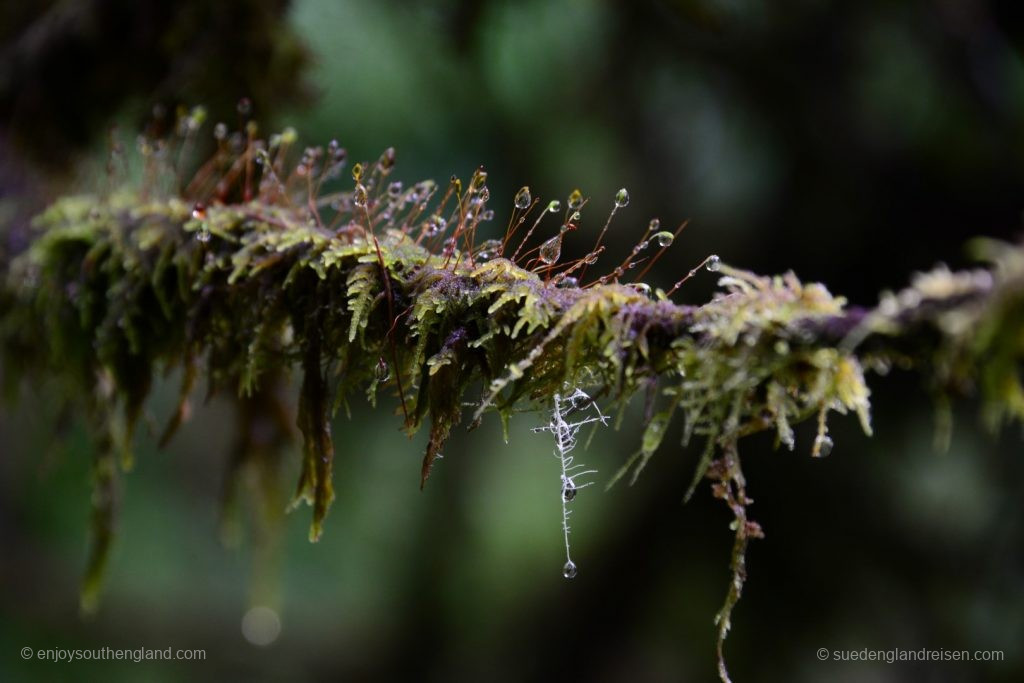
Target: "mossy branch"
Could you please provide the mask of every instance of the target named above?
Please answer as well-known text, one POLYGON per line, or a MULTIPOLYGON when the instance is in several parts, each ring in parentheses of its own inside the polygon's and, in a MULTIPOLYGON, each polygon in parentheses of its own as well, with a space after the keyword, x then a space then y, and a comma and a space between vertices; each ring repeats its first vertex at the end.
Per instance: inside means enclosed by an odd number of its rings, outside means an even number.
MULTIPOLYGON (((200 374, 211 390, 251 396, 286 370, 303 374, 297 420, 304 441, 302 470, 295 499, 314 506, 310 540, 317 540, 333 496, 330 417, 355 391, 396 395, 409 434, 429 419, 429 438, 420 476, 423 483, 468 401, 476 405, 473 427, 487 410, 497 410, 505 423, 514 411, 546 407, 567 388, 585 388, 595 399, 622 404, 638 392, 647 397, 641 446, 622 468, 636 476, 660 446, 672 419, 682 413, 684 444, 699 435, 706 443, 688 490, 706 476, 734 514, 733 580, 718 619, 719 652, 745 579, 746 542, 763 534, 747 514, 749 500, 740 466, 738 439, 768 429, 789 449, 794 448, 793 424, 813 416, 819 420, 812 455, 828 454, 827 413, 853 411, 869 434, 869 391, 863 374, 895 366, 919 370, 938 397, 980 389, 987 423, 1024 418, 1021 361, 1024 350, 1024 248, 987 241, 975 246, 990 268, 956 274, 939 267, 871 309, 851 308, 821 285, 804 283, 791 273, 768 278, 714 262, 721 290, 704 306, 682 306, 644 285, 620 284, 621 268, 589 285, 578 285, 547 256, 530 269, 500 256, 507 243, 473 246, 473 236, 486 211, 485 188, 476 174, 466 190, 454 179, 438 206, 429 206, 438 188, 427 181, 406 190, 385 183, 394 155, 354 174, 356 189, 326 197, 289 191, 277 163, 258 149, 221 165, 221 175, 250 183, 253 159, 262 159, 266 169, 256 198, 197 203, 178 198, 146 199, 138 193, 60 198, 36 220, 36 239, 11 263, 0 299, 6 372, 52 377, 66 383, 68 396, 95 415, 97 496, 87 594, 93 599, 113 527, 114 450, 129 464, 132 430, 155 375, 177 366, 185 368, 180 404, 170 419, 164 443, 187 415, 188 394, 200 374)), ((517 196, 519 225, 536 203, 521 207, 517 196)))

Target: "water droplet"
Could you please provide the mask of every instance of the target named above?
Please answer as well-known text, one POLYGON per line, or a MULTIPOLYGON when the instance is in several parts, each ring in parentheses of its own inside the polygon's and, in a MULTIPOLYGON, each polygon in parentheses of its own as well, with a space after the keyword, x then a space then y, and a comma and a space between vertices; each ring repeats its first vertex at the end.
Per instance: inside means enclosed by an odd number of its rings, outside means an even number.
POLYGON ((599 260, 599 255, 595 252, 591 252, 584 257, 584 262, 588 265, 593 265, 599 260))
POLYGON ((367 206, 368 198, 366 187, 358 183, 354 191, 352 200, 354 205, 359 208, 364 208, 367 206))
POLYGON ((502 247, 502 241, 494 239, 485 241, 481 244, 479 246, 474 258, 480 261, 486 261, 494 258, 500 254, 502 247))
POLYGON ((667 247, 671 245, 674 241, 674 237, 673 233, 666 231, 657 232, 653 237, 660 247, 667 247))
POLYGON ((362 163, 357 163, 352 167, 352 171, 351 171, 353 179, 358 183, 361 179, 363 174, 363 167, 362 163))
POLYGON ((396 198, 400 196, 403 188, 402 181, 396 181, 389 184, 388 189, 388 193, 392 198, 396 198))
POLYGON ((577 574, 577 567, 573 561, 568 560, 563 567, 562 573, 564 578, 569 579, 574 578, 577 574))
POLYGON ((632 283, 631 286, 634 289, 639 293, 649 297, 652 291, 650 285, 643 283, 632 283))
POLYGON ((571 477, 564 480, 562 491, 562 495, 563 501, 568 502, 572 501, 576 497, 577 489, 571 477))
POLYGON ((706 265, 706 269, 711 272, 718 272, 721 267, 721 258, 717 255, 711 255, 707 260, 706 265))
POLYGON ((478 195, 477 200, 481 203, 485 202, 489 200, 490 196, 489 187, 485 186, 480 189, 478 195))
POLYGON ((834 443, 830 436, 824 434, 816 436, 814 447, 814 454, 818 457, 828 457, 832 451, 834 443))
POLYGON ((629 202, 629 194, 626 188, 622 188, 615 194, 615 207, 620 208, 627 206, 629 202))
POLYGON ((561 203, 558 199, 550 201, 547 207, 547 211, 553 213, 557 212, 561 210, 561 203))
POLYGON ((584 199, 582 193, 579 189, 574 189, 572 193, 568 196, 568 204, 570 209, 574 210, 579 209, 582 205, 584 199))
POLYGON ((382 174, 386 175, 390 172, 394 165, 396 156, 395 149, 392 147, 388 147, 382 154, 378 161, 377 167, 381 172, 382 174))
POLYGON ((648 228, 649 232, 653 233, 659 230, 660 226, 660 221, 658 218, 654 218, 649 222, 649 226, 648 228))
POLYGON ((542 244, 539 249, 539 259, 547 265, 551 265, 557 262, 561 255, 562 235, 560 234, 549 239, 542 244))
POLYGON ((210 231, 204 228, 196 233, 196 238, 199 242, 206 243, 210 241, 211 237, 210 231))
POLYGON ((514 200, 514 204, 517 209, 525 209, 529 207, 532 202, 532 197, 528 186, 523 186, 516 194, 514 200))
POLYGON ((562 278, 557 282, 557 286, 561 288, 574 288, 578 286, 578 278, 571 276, 567 276, 562 278))
POLYGON ((471 190, 475 192, 482 190, 487 179, 487 172, 480 166, 474 174, 471 183, 471 190))
POLYGON ((219 141, 223 140, 227 137, 228 131, 227 124, 220 122, 215 125, 213 134, 215 139, 219 141))
POLYGON ((390 369, 388 363, 383 358, 379 358, 378 362, 375 368, 375 377, 378 382, 386 382, 390 377, 390 369))
POLYGON ((494 220, 495 212, 489 209, 484 211, 480 215, 480 221, 489 221, 494 220))
POLYGON ((445 218, 437 215, 433 215, 428 220, 426 228, 426 234, 428 237, 432 237, 440 233, 446 228, 447 222, 445 218))

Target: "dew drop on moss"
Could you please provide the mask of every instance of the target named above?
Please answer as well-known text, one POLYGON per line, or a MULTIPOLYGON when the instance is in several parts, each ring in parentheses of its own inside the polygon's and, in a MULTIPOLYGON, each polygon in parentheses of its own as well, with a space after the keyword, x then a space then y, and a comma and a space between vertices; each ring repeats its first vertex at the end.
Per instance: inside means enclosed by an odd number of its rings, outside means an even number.
POLYGON ((834 443, 830 436, 826 435, 820 435, 815 438, 814 452, 817 457, 826 457, 830 455, 832 451, 834 443))
POLYGON ((583 202, 583 197, 582 192, 578 189, 574 189, 568 198, 568 205, 570 209, 574 210, 578 209, 582 206, 583 202))
POLYGON ((564 480, 562 491, 562 495, 563 501, 568 502, 572 501, 576 496, 577 492, 577 488, 571 477, 564 480))
POLYGON ((615 194, 615 207, 620 208, 627 206, 629 202, 630 197, 628 192, 626 188, 622 188, 615 194))
POLYGON ((655 233, 654 238, 661 247, 667 247, 671 245, 674 241, 674 237, 673 233, 666 231, 655 233))
POLYGON ((514 204, 517 209, 525 209, 529 207, 532 202, 532 197, 528 186, 523 186, 516 194, 514 200, 514 204))
POLYGON ((558 199, 550 201, 547 207, 547 212, 555 213, 561 210, 561 203, 558 199))
POLYGON ((434 215, 428 219, 426 230, 426 234, 429 238, 435 236, 444 230, 447 224, 446 219, 440 216, 434 215))
POLYGON ((471 181, 471 191, 477 192, 483 189, 488 176, 487 172, 481 167, 474 174, 471 181))
POLYGON ((711 255, 706 262, 706 269, 711 272, 718 272, 721 267, 721 258, 717 255, 711 255))
POLYGON ((564 578, 569 579, 574 578, 577 574, 577 568, 574 562, 570 560, 564 564, 562 573, 564 578))
POLYGON ((353 194, 353 204, 359 208, 364 208, 367 206, 368 198, 366 187, 361 184, 357 184, 353 194))
POLYGON ((502 245, 502 240, 487 240, 480 245, 477 252, 474 257, 478 261, 487 261, 496 257, 501 253, 502 245))
POLYGON ((378 382, 386 382, 390 377, 390 369, 388 363, 382 358, 380 358, 375 369, 375 376, 378 382))
POLYGON ((561 253, 562 239, 561 234, 549 239, 542 244, 539 249, 539 257, 542 262, 548 265, 556 263, 560 257, 561 253))
POLYGON ((632 283, 631 286, 637 292, 646 296, 650 297, 652 292, 650 285, 643 283, 632 283))

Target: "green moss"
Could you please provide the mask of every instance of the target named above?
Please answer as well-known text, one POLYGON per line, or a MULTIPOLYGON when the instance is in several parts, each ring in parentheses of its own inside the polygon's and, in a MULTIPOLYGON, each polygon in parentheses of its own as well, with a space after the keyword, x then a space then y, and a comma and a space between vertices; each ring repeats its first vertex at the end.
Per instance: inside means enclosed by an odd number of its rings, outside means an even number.
POLYGON ((6 368, 58 378, 68 386, 67 396, 94 416, 97 450, 94 546, 85 593, 94 600, 113 527, 115 468, 109 454, 120 451, 129 465, 133 428, 155 375, 177 366, 185 368, 181 397, 162 440, 167 441, 185 417, 188 394, 201 375, 213 391, 253 397, 291 368, 303 375, 296 423, 303 434, 302 469, 293 503, 313 506, 310 538, 317 541, 333 498, 330 417, 355 392, 391 394, 410 434, 429 420, 429 440, 422 467, 423 482, 468 402, 477 405, 471 426, 493 409, 506 421, 514 411, 544 408, 566 387, 584 388, 594 398, 622 404, 640 392, 648 402, 641 444, 619 474, 637 475, 661 446, 673 418, 683 417, 684 444, 696 436, 705 441, 687 496, 705 476, 734 513, 735 542, 729 595, 718 619, 720 647, 744 582, 746 542, 763 534, 749 514, 737 442, 746 435, 770 429, 785 447, 794 448, 793 424, 816 416, 819 433, 811 454, 827 455, 827 413, 856 413, 865 432, 870 433, 869 394, 864 370, 896 364, 920 369, 939 397, 979 386, 988 423, 1024 417, 1020 367, 1024 341, 1024 249, 986 242, 984 255, 996 264, 992 270, 955 274, 941 269, 919 277, 902 294, 885 296, 875 310, 850 309, 822 285, 802 283, 793 273, 768 278, 722 265, 719 292, 704 306, 680 306, 648 288, 605 281, 581 287, 543 267, 532 270, 470 245, 486 201, 479 171, 465 192, 454 181, 438 204, 431 206, 437 186, 424 182, 404 191, 385 188, 394 155, 356 173, 356 189, 324 197, 289 190, 268 173, 256 200, 195 206, 177 197, 150 201, 131 194, 61 198, 36 219, 37 238, 11 265, 1 299, 6 368), (445 215, 453 240, 436 229, 445 215))

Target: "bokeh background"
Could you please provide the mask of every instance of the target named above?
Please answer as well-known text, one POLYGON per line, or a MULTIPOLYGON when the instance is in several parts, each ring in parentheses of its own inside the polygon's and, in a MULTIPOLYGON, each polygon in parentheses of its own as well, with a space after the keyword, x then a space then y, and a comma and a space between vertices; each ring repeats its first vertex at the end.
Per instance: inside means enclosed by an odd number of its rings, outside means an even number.
MULTIPOLYGON (((665 288, 710 253, 759 272, 794 271, 864 305, 939 261, 964 267, 963 244, 974 234, 1018 239, 1024 205, 1024 6, 1012 0, 791 0, 769 4, 747 0, 589 0, 365 2, 330 0, 183 2, 81 0, 4 4, 0 11, 0 209, 7 255, 18 250, 26 219, 57 193, 94 189, 111 123, 130 133, 145 126, 155 105, 206 104, 213 120, 232 120, 237 99, 249 96, 264 127, 296 126, 307 144, 339 138, 354 158, 374 159, 388 145, 398 148, 397 176, 407 182, 485 167, 502 226, 516 188, 527 183, 541 198, 563 198, 577 186, 592 198, 567 253, 584 254, 623 185, 633 197, 609 233, 612 249, 625 254, 651 218, 690 225, 649 278, 665 288)), ((249 537, 227 548, 219 537, 219 499, 233 424, 230 401, 219 399, 200 409, 165 452, 143 434, 135 470, 124 478, 120 527, 100 612, 88 620, 78 615, 77 587, 86 552, 89 445, 80 423, 55 439, 54 396, 28 385, 0 413, 0 680, 213 680, 711 680, 715 676, 713 617, 728 587, 729 514, 703 487, 686 506, 680 502, 699 451, 668 440, 635 486, 602 487, 639 441, 630 412, 619 431, 602 433, 582 459, 601 473, 574 503, 573 551, 580 575, 563 580, 557 463, 544 436, 530 433, 542 417, 519 415, 506 446, 495 417, 472 433, 455 433, 423 494, 417 488, 423 438, 405 439, 391 411, 354 404, 354 418, 336 420, 337 498, 320 544, 307 543, 307 510, 286 517, 276 551, 249 537), (206 648, 205 662, 57 664, 21 661, 21 647, 206 648), (255 646, 242 631, 243 617, 255 604, 271 608, 282 628, 271 645, 255 646)), ((736 681, 1010 681, 1024 677, 1024 471, 1019 430, 983 434, 970 401, 956 405, 956 430, 948 453, 933 450, 933 405, 918 379, 895 373, 873 378, 875 438, 864 437, 852 419, 834 418, 831 458, 811 460, 809 426, 799 431, 797 452, 774 451, 770 439, 749 439, 742 450, 756 517, 768 535, 749 549, 749 580, 725 649, 736 681), (817 662, 817 648, 1004 650, 1004 662, 907 664, 817 662)), ((157 423, 169 413, 176 388, 169 380, 146 407, 157 423)), ((712 277, 702 272, 676 299, 698 303, 712 290, 712 277)), ((298 455, 290 451, 283 474, 290 489, 298 455)))

